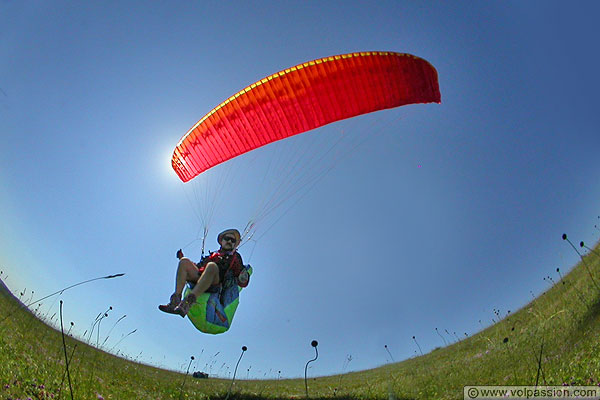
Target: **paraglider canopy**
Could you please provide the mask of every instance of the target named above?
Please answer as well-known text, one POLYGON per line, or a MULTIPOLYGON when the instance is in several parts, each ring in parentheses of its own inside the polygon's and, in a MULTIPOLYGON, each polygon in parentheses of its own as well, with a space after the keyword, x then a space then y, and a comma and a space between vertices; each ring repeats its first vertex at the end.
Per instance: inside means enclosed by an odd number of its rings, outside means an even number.
POLYGON ((390 52, 361 52, 323 58, 301 64, 271 75, 243 89, 220 104, 208 113, 187 132, 176 146, 172 158, 172 167, 184 183, 208 169, 232 158, 267 144, 340 120, 379 110, 417 103, 441 102, 436 69, 425 60, 412 55, 390 52))

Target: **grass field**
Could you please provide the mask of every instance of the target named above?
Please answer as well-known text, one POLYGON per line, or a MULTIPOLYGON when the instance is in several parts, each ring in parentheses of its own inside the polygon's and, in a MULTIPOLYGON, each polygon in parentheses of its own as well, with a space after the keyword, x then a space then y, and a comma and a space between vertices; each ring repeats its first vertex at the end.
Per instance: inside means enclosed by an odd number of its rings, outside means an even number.
MULTIPOLYGON (((502 316, 498 323, 459 342, 418 357, 370 370, 334 376, 311 378, 308 383, 309 397, 313 399, 335 398, 354 399, 462 399, 464 385, 533 385, 537 382, 541 385, 600 385, 600 287, 600 252, 598 246, 550 289, 517 312, 502 316)), ((136 363, 96 349, 69 336, 65 337, 66 353, 70 359, 68 376, 65 367, 65 350, 61 333, 48 326, 22 307, 16 298, 5 290, 0 290, 0 307, 3 316, 0 323, 0 399, 71 399, 71 388, 74 399, 225 399, 232 381, 221 379, 201 379, 136 363)), ((235 380, 229 399, 306 398, 304 379, 276 380, 235 380)))

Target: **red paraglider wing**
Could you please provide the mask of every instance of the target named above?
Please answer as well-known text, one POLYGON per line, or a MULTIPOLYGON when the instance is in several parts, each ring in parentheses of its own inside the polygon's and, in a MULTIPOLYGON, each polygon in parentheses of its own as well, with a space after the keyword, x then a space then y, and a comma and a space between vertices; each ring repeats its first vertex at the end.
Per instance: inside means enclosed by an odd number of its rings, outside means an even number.
POLYGON ((328 57, 301 64, 269 76, 245 88, 213 109, 188 131, 175 148, 171 165, 182 181, 186 182, 213 166, 264 145, 340 120, 375 111, 409 104, 437 102, 441 100, 436 69, 426 61, 413 55, 388 52, 362 52, 328 57))

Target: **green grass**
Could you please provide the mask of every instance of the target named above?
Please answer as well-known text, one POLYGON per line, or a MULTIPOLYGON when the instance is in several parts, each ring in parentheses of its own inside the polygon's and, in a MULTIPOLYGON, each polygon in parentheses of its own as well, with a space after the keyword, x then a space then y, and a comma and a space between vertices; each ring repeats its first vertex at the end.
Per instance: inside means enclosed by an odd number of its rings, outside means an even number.
MULTIPOLYGON (((471 337, 444 348, 439 348, 423 356, 369 370, 334 376, 312 378, 308 381, 310 398, 379 399, 463 399, 463 385, 534 385, 538 374, 538 357, 543 346, 539 384, 554 385, 598 385, 600 380, 600 293, 590 278, 590 272, 600 284, 600 257, 593 253, 585 257, 586 265, 580 263, 560 282, 517 312, 512 313, 501 321, 471 337)), ((71 399, 65 371, 64 353, 61 334, 21 308, 15 298, 5 291, 0 291, 0 307, 2 315, 12 315, 0 323, 0 399, 71 399)), ((187 378, 181 393, 185 375, 132 362, 98 350, 72 338, 66 337, 67 352, 74 355, 69 367, 75 399, 97 399, 97 393, 105 399, 125 400, 132 399, 180 399, 224 399, 231 384, 229 380, 187 378)), ((260 380, 241 380, 237 379, 230 398, 245 399, 305 398, 304 379, 260 380)))

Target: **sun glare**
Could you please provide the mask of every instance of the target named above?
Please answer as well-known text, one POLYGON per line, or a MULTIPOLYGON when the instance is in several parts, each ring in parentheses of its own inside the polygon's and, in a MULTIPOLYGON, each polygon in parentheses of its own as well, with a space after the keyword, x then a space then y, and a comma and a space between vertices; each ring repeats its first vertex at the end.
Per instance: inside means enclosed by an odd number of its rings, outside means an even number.
POLYGON ((159 148, 155 151, 161 155, 155 158, 158 163, 157 167, 158 171, 158 175, 167 182, 177 182, 180 180, 172 167, 171 162, 173 151, 173 145, 165 141, 165 142, 158 144, 159 148))

